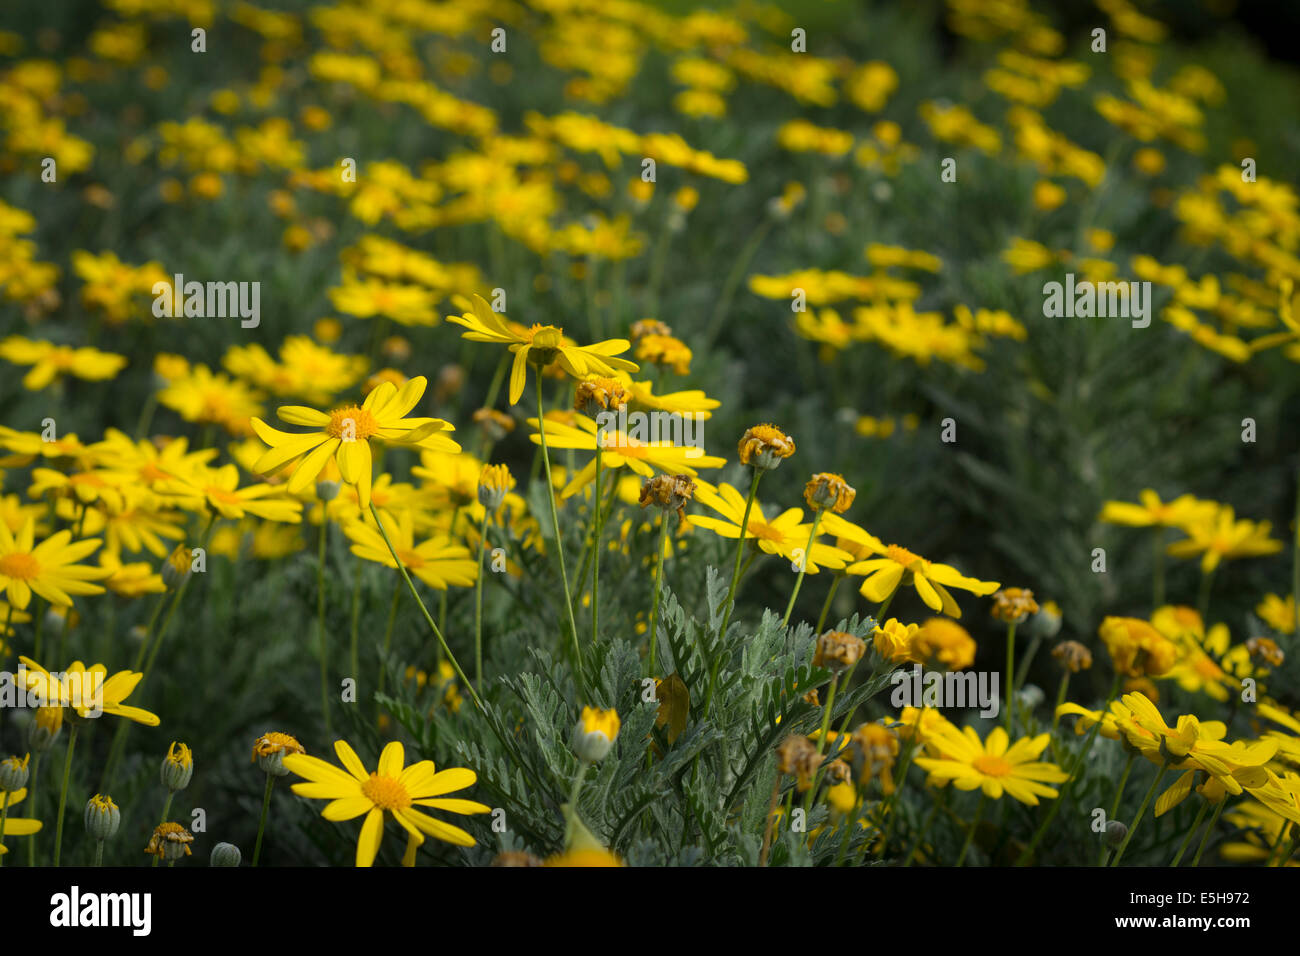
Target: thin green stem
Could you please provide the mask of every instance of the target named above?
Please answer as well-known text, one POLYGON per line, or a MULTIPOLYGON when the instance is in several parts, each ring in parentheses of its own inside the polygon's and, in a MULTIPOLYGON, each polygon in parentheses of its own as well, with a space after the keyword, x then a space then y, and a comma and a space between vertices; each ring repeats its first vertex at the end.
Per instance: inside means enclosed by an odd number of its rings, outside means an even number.
POLYGON ((323 510, 318 535, 317 592, 317 630, 319 641, 320 683, 322 708, 327 735, 333 736, 331 717, 328 675, 328 636, 326 630, 324 616, 324 573, 328 527, 328 522, 323 510))
POLYGON ((1205 814, 1209 807, 1209 802, 1206 800, 1202 800, 1200 806, 1193 823, 1187 832, 1182 842, 1178 851, 1170 865, 1172 867, 1177 867, 1190 843, 1191 840, 1201 823, 1205 814))
POLYGON ((960 868, 963 864, 982 816, 988 800, 987 795, 981 793, 981 798, 974 816, 970 823, 965 840, 955 865, 960 868))
POLYGON ((273 773, 267 773, 264 794, 252 861, 252 867, 258 867, 263 839, 275 777, 273 773))
POLYGON ((384 637, 378 675, 376 683, 377 693, 384 693, 387 669, 386 664, 389 655, 401 590, 401 581, 399 577, 394 583, 384 637))
POLYGON ((788 624, 809 563, 811 562, 811 551, 815 540, 823 511, 819 508, 815 514, 807 544, 802 559, 799 563, 800 567, 797 578, 786 608, 782 623, 784 627, 788 624))
MULTIPOLYGON (((1208 844, 1209 839, 1227 802, 1226 796, 1224 799, 1219 801, 1203 836, 1191 865, 1194 868, 1198 867, 1202 856, 1208 844)), ((1286 857, 1281 861, 1285 863, 1286 857)))
POLYGON ((829 611, 832 605, 833 599, 840 584, 844 578, 844 572, 838 570, 833 579, 820 613, 815 630, 815 634, 821 634, 829 611))
POLYGON ((74 720, 71 725, 58 807, 53 865, 57 868, 60 864, 63 827, 73 754, 77 737, 78 726, 74 720))
POLYGON ((583 671, 582 658, 573 611, 571 591, 569 585, 565 561, 562 536, 560 531, 545 431, 545 412, 540 370, 536 370, 535 379, 540 449, 545 473, 545 492, 550 511, 564 595, 564 605, 569 624, 577 683, 581 695, 585 696, 585 682, 583 671))
POLYGON ((448 646, 445 639, 417 591, 404 565, 398 556, 384 526, 381 516, 372 501, 370 505, 371 512, 402 577, 426 621, 463 686, 468 690, 477 708, 481 711, 485 710, 483 703, 476 690, 466 676, 457 659, 448 646))
POLYGON ((486 550, 487 532, 491 514, 486 507, 480 529, 480 545, 479 549, 476 579, 475 623, 475 681, 477 689, 481 691, 482 673, 482 603, 484 568, 484 559, 486 550))
POLYGON ((733 298, 741 279, 763 240, 772 227, 772 220, 768 219, 753 232, 750 239, 742 249, 726 278, 716 307, 707 328, 700 348, 701 352, 707 352, 711 347, 724 326, 733 298))
POLYGON ((663 556, 665 548, 670 514, 664 510, 661 514, 661 524, 657 542, 654 583, 652 593, 652 601, 649 618, 649 644, 648 661, 649 667, 648 676, 653 678, 655 674, 657 651, 657 623, 664 568, 663 556))
MULTIPOLYGON (((592 558, 593 564, 591 618, 591 640, 592 648, 596 646, 598 639, 599 611, 599 577, 601 558, 600 546, 601 530, 601 506, 602 454, 600 448, 602 435, 598 430, 597 437, 597 448, 595 454, 595 483, 592 495, 593 513, 592 540, 592 558)), ((651 634, 653 661, 653 641, 655 637, 651 634)))
POLYGON ((733 610, 736 591, 740 576, 743 550, 748 534, 748 523, 759 482, 764 473, 763 469, 755 468, 744 511, 737 543, 732 577, 724 607, 724 614, 719 633, 719 641, 723 638, 733 610))
POLYGON ((354 583, 351 600, 349 658, 350 666, 350 675, 354 680, 359 679, 359 630, 360 596, 363 567, 363 559, 356 557, 355 564, 354 583))
POLYGON ((932 802, 931 809, 924 820, 915 840, 902 864, 904 868, 910 867, 923 843, 925 838, 937 815, 940 808, 940 802, 937 794, 932 802))
POLYGON ((1121 861, 1127 847, 1135 834, 1158 787, 1169 767, 1169 763, 1166 759, 1162 764, 1161 768, 1153 780, 1140 806, 1134 821, 1117 850, 1114 858, 1109 865, 1116 868, 1121 861))
POLYGON ((1006 640, 1006 682, 1005 725, 1008 733, 1012 731, 1013 715, 1012 703, 1015 689, 1015 679, 1014 662, 1016 621, 1012 621, 1008 624, 1006 640))
POLYGON ((1214 570, 1202 573, 1198 594, 1198 610, 1202 620, 1208 629, 1209 624, 1208 615, 1212 582, 1214 575, 1214 570))
MULTIPOLYGON (((30 805, 27 810, 33 818, 39 819, 37 811, 37 804, 39 793, 39 778, 42 754, 37 752, 33 759, 32 770, 29 780, 30 805)), ((36 834, 32 833, 27 842, 27 864, 29 868, 35 866, 35 848, 36 834)))

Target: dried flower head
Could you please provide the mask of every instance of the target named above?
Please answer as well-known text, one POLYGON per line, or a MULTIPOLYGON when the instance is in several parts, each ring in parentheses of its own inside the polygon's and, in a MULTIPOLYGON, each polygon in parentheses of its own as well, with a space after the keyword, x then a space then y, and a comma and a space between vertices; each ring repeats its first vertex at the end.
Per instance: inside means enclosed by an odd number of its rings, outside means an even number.
POLYGON ((840 515, 851 506, 856 496, 856 490, 846 482, 842 476, 831 473, 819 473, 813 475, 804 488, 804 499, 813 511, 830 510, 840 515))
POLYGON ((472 414, 472 422, 479 427, 486 438, 493 443, 500 441, 516 428, 516 422, 512 417, 498 410, 490 408, 479 408, 472 414))
POLYGON ((824 759, 810 739, 801 734, 790 734, 777 746, 778 770, 781 774, 794 775, 797 780, 797 787, 801 792, 808 790, 811 786, 814 774, 824 759))
POLYGON ((575 390, 574 410, 594 418, 603 412, 618 411, 626 407, 629 396, 627 391, 618 380, 599 376, 591 376, 578 383, 575 390))
POLYGON ((1076 673, 1090 668, 1092 664, 1092 655, 1088 648, 1079 642, 1071 640, 1067 640, 1056 645, 1051 652, 1053 657, 1058 660, 1063 668, 1071 673, 1076 673))
POLYGON ((285 756, 305 753, 305 749, 293 736, 277 732, 269 732, 261 737, 255 742, 252 753, 252 761, 257 763, 263 772, 277 776, 285 776, 289 771, 282 766, 282 761, 285 756))
POLYGON ((168 862, 173 862, 181 857, 191 855, 190 845, 194 840, 193 835, 180 825, 174 822, 165 822, 156 827, 144 852, 168 862))
POLYGON ((789 457, 795 453, 796 447, 794 440, 772 424, 760 424, 747 429, 738 445, 738 452, 741 463, 762 470, 770 470, 776 468, 782 460, 789 457))
POLYGON ((996 592, 993 596, 994 605, 991 611, 992 616, 1007 623, 1019 624, 1024 622, 1030 614, 1038 612, 1039 607, 1034 599, 1032 590, 1019 588, 1005 588, 996 592))
POLYGON ((826 777, 829 783, 834 784, 851 782, 852 778, 852 773, 850 765, 842 759, 837 758, 828 763, 826 769, 826 777))
POLYGON ((665 512, 676 510, 679 520, 685 520, 684 505, 693 498, 697 484, 687 475, 661 475, 644 480, 638 500, 642 508, 652 504, 661 508, 665 512))
POLYGON ((831 630, 818 637, 813 662, 814 666, 825 667, 833 671, 838 672, 855 665, 865 653, 865 641, 849 633, 831 630))
POLYGON ((1266 637, 1251 637, 1246 642, 1246 648, 1252 659, 1266 663, 1273 667, 1280 667, 1284 660, 1285 656, 1283 651, 1275 641, 1266 637))
POLYGON ((633 322, 628 336, 634 344, 643 338, 651 335, 672 336, 673 332, 671 327, 656 319, 648 318, 633 322))

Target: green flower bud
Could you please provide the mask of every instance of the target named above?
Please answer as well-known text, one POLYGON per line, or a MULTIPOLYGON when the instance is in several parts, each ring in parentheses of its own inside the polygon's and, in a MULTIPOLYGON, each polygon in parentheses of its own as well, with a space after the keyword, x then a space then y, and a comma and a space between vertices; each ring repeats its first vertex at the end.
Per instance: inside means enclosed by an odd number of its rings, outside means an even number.
POLYGON ((49 749, 57 739, 61 731, 63 720, 63 709, 59 707, 37 707, 34 719, 30 723, 28 729, 28 743, 31 751, 40 754, 49 749))
POLYGON ((1106 829, 1103 835, 1103 840, 1106 845, 1111 848, 1118 848, 1123 842, 1127 836, 1128 832, 1128 827, 1123 823, 1117 820, 1113 820, 1107 823, 1106 829))
POLYGON ((330 502, 336 498, 340 490, 340 482, 329 480, 321 480, 316 483, 316 494, 319 500, 323 502, 330 502))
POLYGON ((0 792, 11 793, 22 789, 26 786, 29 776, 28 764, 30 755, 25 755, 21 758, 12 756, 0 762, 0 792))
POLYGON ((121 819, 120 810, 109 796, 96 794, 86 804, 84 815, 85 828, 93 840, 104 841, 112 838, 118 830, 121 819))
POLYGON ((161 763, 160 776, 162 784, 172 793, 184 789, 191 780, 193 772, 192 753, 186 744, 182 743, 172 742, 168 752, 161 763))
POLYGON ((210 867, 239 867, 242 860, 242 854, 238 847, 230 843, 220 842, 213 847, 210 857, 210 867))

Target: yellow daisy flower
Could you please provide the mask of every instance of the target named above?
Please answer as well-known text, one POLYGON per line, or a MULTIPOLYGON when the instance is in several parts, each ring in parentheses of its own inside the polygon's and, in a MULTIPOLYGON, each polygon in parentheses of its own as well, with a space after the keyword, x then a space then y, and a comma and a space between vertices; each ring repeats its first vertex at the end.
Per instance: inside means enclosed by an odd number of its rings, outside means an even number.
POLYGON ((310 782, 293 784, 293 792, 306 798, 331 800, 322 811, 323 818, 339 823, 366 814, 357 846, 356 866, 371 867, 378 852, 386 813, 391 813, 418 847, 427 835, 458 846, 474 846, 476 841, 464 830, 431 817, 414 808, 423 806, 461 814, 488 813, 491 808, 473 801, 444 796, 475 784, 477 775, 467 768, 453 768, 438 772, 430 759, 404 767, 404 746, 398 741, 389 742, 381 753, 376 771, 368 773, 353 749, 342 739, 335 741, 335 750, 345 770, 306 754, 285 755, 282 766, 310 782))
MULTIPOLYGON (((767 554, 779 554, 794 562, 796 550, 803 555, 807 574, 816 574, 822 566, 832 569, 842 569, 852 558, 851 554, 838 548, 817 542, 808 548, 811 524, 802 523, 803 511, 797 507, 788 509, 772 520, 765 519, 762 505, 755 499, 743 537, 755 539, 759 548, 767 554)), ((702 481, 697 483, 695 499, 715 511, 720 517, 690 515, 690 524, 710 529, 723 538, 734 539, 742 536, 741 523, 744 517, 746 498, 735 488, 723 482, 716 487, 702 481)))
POLYGON ((461 336, 469 340, 505 344, 515 356, 511 370, 509 400, 512 405, 517 403, 522 395, 526 374, 526 365, 530 362, 540 369, 557 362, 566 373, 579 380, 589 375, 612 376, 617 369, 633 373, 640 368, 636 363, 615 357, 629 348, 631 343, 625 339, 611 339, 588 346, 578 346, 565 339, 562 328, 548 325, 534 325, 530 328, 512 327, 504 316, 494 313, 482 296, 474 295, 472 312, 457 316, 448 316, 448 321, 469 329, 461 336))
POLYGON ((1051 741, 1048 733, 1023 738, 1008 747, 1009 738, 1003 727, 994 728, 983 743, 971 727, 959 730, 949 725, 940 727, 927 741, 943 755, 939 758, 919 757, 915 762, 929 773, 930 782, 943 785, 951 781, 958 790, 981 789, 988 798, 999 799, 1004 793, 1025 804, 1038 805, 1040 797, 1056 798, 1059 792, 1047 784, 1064 782, 1070 776, 1054 764, 1035 761, 1051 741))
POLYGON ((100 539, 89 539, 71 543, 72 533, 67 530, 60 531, 34 546, 35 520, 29 516, 26 523, 16 536, 0 521, 0 592, 7 593, 8 602, 20 611, 28 607, 33 592, 53 604, 67 607, 73 603, 70 595, 101 594, 104 588, 92 582, 108 577, 109 571, 77 563, 100 547, 100 539))
POLYGON ((281 406, 276 412, 281 421, 319 429, 311 433, 297 434, 274 429, 257 418, 252 419, 252 428, 270 448, 253 465, 254 470, 265 475, 277 472, 292 460, 304 456, 287 483, 289 494, 297 494, 318 476, 329 458, 333 455, 344 482, 357 487, 362 509, 369 508, 372 477, 371 438, 417 445, 435 450, 458 452, 461 446, 440 432, 455 430, 454 426, 442 419, 406 417, 423 396, 428 381, 422 376, 409 380, 400 390, 390 382, 382 383, 368 394, 361 406, 352 405, 338 408, 327 414, 304 406, 281 406))
MULTIPOLYGON (((930 561, 896 544, 887 545, 872 537, 863 543, 876 557, 854 563, 847 568, 848 573, 867 576, 858 590, 870 601, 881 603, 890 598, 901 584, 911 584, 927 606, 955 618, 961 617, 961 610, 947 588, 959 588, 980 596, 991 594, 1001 586, 999 582, 986 582, 963 575, 951 566, 930 561)), ((829 519, 835 516, 825 515, 822 524, 830 534, 840 534, 848 529, 829 519)))
POLYGON ((143 677, 143 673, 126 670, 118 672, 109 677, 105 665, 96 664, 87 669, 81 661, 75 661, 57 678, 36 662, 26 657, 19 657, 26 670, 26 690, 35 693, 42 706, 59 706, 72 708, 82 717, 97 716, 101 713, 122 717, 147 726, 159 726, 160 718, 147 710, 123 704, 143 677))
POLYGON ((74 348, 39 340, 31 340, 18 336, 11 336, 0 342, 0 357, 14 364, 33 366, 23 380, 24 388, 33 391, 41 390, 63 374, 90 381, 112 380, 127 363, 126 357, 88 347, 74 348))

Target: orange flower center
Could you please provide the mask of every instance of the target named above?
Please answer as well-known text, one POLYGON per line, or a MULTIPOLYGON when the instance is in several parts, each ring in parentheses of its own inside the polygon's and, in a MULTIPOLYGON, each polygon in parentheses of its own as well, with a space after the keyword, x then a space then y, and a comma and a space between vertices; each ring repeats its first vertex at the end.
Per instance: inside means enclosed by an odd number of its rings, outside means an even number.
POLYGON ((985 754, 974 759, 973 764, 975 769, 986 776, 997 777, 1003 777, 1009 775, 1013 766, 1001 757, 985 754))
POLYGON ((363 441, 368 439, 378 431, 379 425, 368 409, 353 405, 333 411, 325 430, 330 436, 345 441, 363 441))
POLYGON ((40 572, 40 565, 32 555, 21 552, 15 552, 0 558, 0 574, 10 578, 25 580, 36 578, 40 572))
POLYGON ((424 566, 425 560, 421 555, 414 551, 399 550, 397 554, 403 566, 410 570, 415 570, 424 566))
POLYGON ((411 807, 411 799, 406 789, 397 778, 371 773, 369 779, 361 784, 361 792, 377 807, 384 810, 392 810, 405 809, 411 807))
POLYGON ((923 568, 928 566, 929 562, 925 559, 903 547, 891 544, 886 548, 886 557, 907 569, 912 570, 918 563, 923 568))

